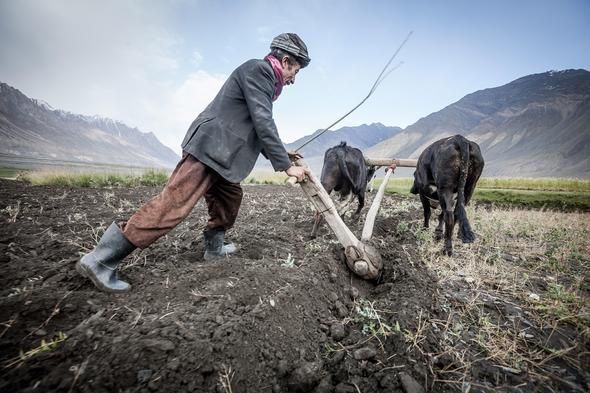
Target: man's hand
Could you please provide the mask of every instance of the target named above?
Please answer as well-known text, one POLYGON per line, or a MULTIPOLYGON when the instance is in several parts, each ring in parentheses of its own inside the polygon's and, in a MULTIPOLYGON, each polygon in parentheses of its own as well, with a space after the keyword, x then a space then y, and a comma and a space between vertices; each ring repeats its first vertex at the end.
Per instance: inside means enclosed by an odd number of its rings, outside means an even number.
POLYGON ((287 151, 289 158, 292 162, 294 162, 299 159, 302 159, 303 157, 301 153, 293 151, 287 151))
POLYGON ((289 177, 296 177, 298 182, 302 182, 305 178, 306 175, 310 173, 308 168, 301 167, 293 165, 292 166, 288 168, 285 172, 289 177))

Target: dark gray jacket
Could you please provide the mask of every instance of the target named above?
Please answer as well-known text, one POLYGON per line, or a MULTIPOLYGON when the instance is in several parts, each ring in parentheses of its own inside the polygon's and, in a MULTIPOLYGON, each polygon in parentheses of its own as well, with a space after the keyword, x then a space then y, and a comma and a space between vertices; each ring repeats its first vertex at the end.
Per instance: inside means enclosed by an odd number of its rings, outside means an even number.
POLYGON ((275 76, 271 65, 264 60, 254 59, 246 62, 237 68, 229 77, 215 98, 208 106, 193 122, 189 128, 182 144, 182 149, 195 157, 204 164, 218 173, 229 182, 238 183, 248 176, 261 152, 270 160, 275 171, 283 171, 289 168, 291 164, 287 153, 280 139, 272 114, 272 100, 275 88, 275 76))

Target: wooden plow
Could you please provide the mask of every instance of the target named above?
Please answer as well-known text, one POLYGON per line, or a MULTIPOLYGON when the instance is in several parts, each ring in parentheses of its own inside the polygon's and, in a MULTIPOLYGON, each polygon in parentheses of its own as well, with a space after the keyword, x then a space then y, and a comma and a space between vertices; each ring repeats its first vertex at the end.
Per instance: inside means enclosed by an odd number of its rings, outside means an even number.
MULTIPOLYGON (((372 235, 376 217, 388 182, 393 171, 387 170, 385 177, 375 197, 367 215, 360 240, 353 234, 343 221, 329 195, 323 187, 320 181, 311 171, 308 177, 300 184, 302 189, 315 208, 323 217, 336 236, 338 240, 344 247, 347 266, 355 273, 364 279, 371 280, 378 278, 382 267, 382 259, 380 253, 368 243, 372 235)), ((388 166, 394 164, 398 167, 416 167, 417 160, 409 159, 365 159, 367 165, 388 166)), ((294 161, 297 166, 308 167, 303 160, 294 161)), ((292 177, 288 179, 288 183, 292 185, 297 183, 296 178, 292 177)))

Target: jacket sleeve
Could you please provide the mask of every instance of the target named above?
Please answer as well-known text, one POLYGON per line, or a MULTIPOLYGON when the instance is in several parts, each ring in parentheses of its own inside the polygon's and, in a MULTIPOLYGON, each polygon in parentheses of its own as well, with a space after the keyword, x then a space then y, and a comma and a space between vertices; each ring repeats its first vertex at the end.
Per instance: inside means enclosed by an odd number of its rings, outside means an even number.
POLYGON ((272 99, 274 92, 274 84, 275 78, 271 71, 266 70, 262 64, 258 63, 243 72, 241 80, 241 84, 245 100, 247 104, 256 133, 262 144, 265 155, 271 162, 275 171, 286 171, 291 165, 291 163, 286 150, 278 134, 277 128, 272 116, 272 99))

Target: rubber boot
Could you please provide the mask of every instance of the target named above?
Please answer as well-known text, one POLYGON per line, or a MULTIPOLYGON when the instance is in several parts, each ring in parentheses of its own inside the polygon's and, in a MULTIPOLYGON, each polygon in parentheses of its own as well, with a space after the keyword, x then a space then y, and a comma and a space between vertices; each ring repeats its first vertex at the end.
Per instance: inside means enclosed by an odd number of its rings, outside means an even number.
POLYGON ((226 244, 224 243, 225 231, 223 230, 205 230, 204 235, 206 246, 204 257, 205 260, 210 260, 222 257, 225 257, 237 251, 237 247, 232 243, 226 244))
POLYGON ((106 292, 117 293, 129 291, 131 287, 128 283, 118 279, 116 269, 120 262, 136 248, 134 245, 127 240, 120 229, 117 224, 113 222, 105 232, 96 246, 93 251, 83 256, 76 264, 76 269, 81 275, 90 279, 98 289, 106 292))

